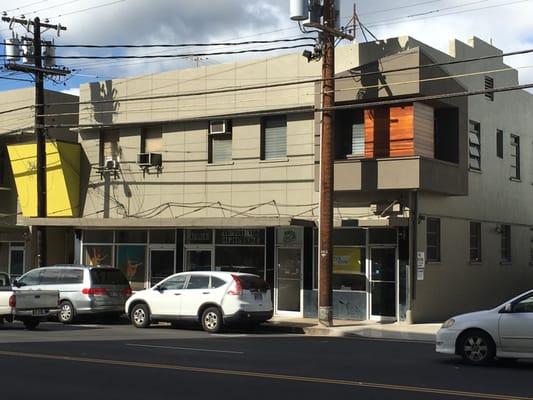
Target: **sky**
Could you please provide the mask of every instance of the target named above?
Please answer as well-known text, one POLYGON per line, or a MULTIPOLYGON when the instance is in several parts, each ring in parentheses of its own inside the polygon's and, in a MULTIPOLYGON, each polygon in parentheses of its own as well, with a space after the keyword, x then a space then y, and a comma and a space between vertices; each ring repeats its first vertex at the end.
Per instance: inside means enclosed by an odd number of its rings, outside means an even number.
MULTIPOLYGON (((68 28, 59 37, 52 31, 44 33, 44 39, 54 38, 56 44, 153 44, 208 43, 227 41, 267 40, 302 36, 297 24, 289 19, 289 0, 105 0, 0 0, 0 11, 6 11, 8 16, 25 16, 32 19, 37 16, 68 28)), ((474 35, 493 44, 506 52, 533 48, 533 0, 361 0, 356 3, 357 12, 362 23, 379 39, 407 35, 447 52, 449 40, 453 38, 465 41, 474 35)), ((67 79, 60 82, 47 81, 48 89, 77 93, 80 83, 115 78, 128 77, 175 69, 217 64, 239 59, 265 57, 261 53, 236 56, 211 56, 198 59, 159 60, 60 60, 62 64, 75 72, 67 79)), ((199 49, 130 49, 126 50, 106 49, 58 49, 57 55, 175 54, 190 51, 220 51, 236 49, 211 47, 199 49)), ((520 83, 533 83, 533 54, 505 58, 506 63, 519 69, 520 83)), ((344 25, 352 17, 354 1, 341 0, 341 19, 344 25)), ((0 79, 0 91, 29 86, 33 83, 0 79)), ((0 23, 0 34, 2 40, 12 34, 7 23, 0 23)), ((0 77, 30 78, 23 74, 13 74, 0 71, 0 77)), ((237 49, 271 47, 263 45, 247 45, 237 49)), ((16 32, 22 36, 25 30, 18 25, 16 32)), ((357 38, 360 42, 365 40, 359 30, 357 38)))

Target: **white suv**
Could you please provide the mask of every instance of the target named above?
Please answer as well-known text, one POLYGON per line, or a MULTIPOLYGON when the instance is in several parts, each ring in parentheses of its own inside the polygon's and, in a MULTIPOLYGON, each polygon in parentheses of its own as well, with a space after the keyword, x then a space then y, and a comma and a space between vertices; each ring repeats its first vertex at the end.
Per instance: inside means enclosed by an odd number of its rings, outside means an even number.
POLYGON ((126 303, 126 313, 130 318, 134 326, 145 329, 151 322, 174 322, 182 320, 189 320, 200 321, 204 330, 213 333, 220 331, 223 325, 232 322, 244 322, 261 323, 271 318, 273 313, 271 294, 268 284, 261 277, 251 274, 223 272, 185 272, 170 276, 152 288, 135 293, 126 303))

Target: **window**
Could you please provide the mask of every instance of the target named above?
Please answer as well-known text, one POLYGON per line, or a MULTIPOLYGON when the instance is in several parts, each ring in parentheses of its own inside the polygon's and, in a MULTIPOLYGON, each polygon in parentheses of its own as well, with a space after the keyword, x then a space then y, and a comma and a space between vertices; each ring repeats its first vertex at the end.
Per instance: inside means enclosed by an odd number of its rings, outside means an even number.
POLYGON ((498 129, 496 131, 496 154, 498 158, 502 158, 503 160, 503 131, 498 129))
POLYGON ((211 283, 210 287, 213 288, 218 288, 226 284, 227 283, 223 280, 219 278, 211 276, 211 283))
POLYGON ((262 150, 261 159, 265 160, 283 158, 287 156, 287 125, 286 116, 281 117, 268 117, 263 120, 262 133, 262 150))
POLYGON ((477 222, 470 222, 470 262, 481 262, 481 223, 477 222))
POLYGON ((118 160, 120 155, 119 141, 120 135, 119 130, 111 130, 107 131, 101 131, 100 138, 100 165, 104 165, 104 162, 108 159, 118 160))
POLYGON ((170 278, 160 285, 157 287, 162 290, 179 290, 184 288, 187 277, 186 275, 181 275, 170 278))
MULTIPOLYGON (((484 79, 484 86, 485 90, 489 90, 494 88, 494 79, 488 76, 485 76, 484 79)), ((485 97, 491 101, 494 101, 494 92, 487 92, 489 93, 485 93, 485 97)))
POLYGON ((39 269, 35 269, 31 271, 30 271, 19 279, 18 281, 20 284, 20 286, 25 286, 38 285, 40 280, 39 276, 41 271, 39 269))
POLYGON ((54 285, 59 283, 59 279, 61 271, 57 269, 45 269, 41 271, 40 280, 40 284, 43 285, 54 285))
POLYGON ((501 261, 504 262, 510 262, 511 260, 511 229, 510 225, 502 225, 501 228, 501 261))
POLYGON ((427 261, 434 262, 440 262, 441 257, 440 238, 440 218, 427 218, 427 230, 426 234, 427 246, 427 261))
POLYGON ((520 137, 516 135, 511 135, 511 179, 520 180, 520 137))
POLYGON ((156 126, 142 129, 141 140, 141 153, 161 153, 162 149, 162 126, 156 126))
POLYGON ((522 299, 518 302, 513 305, 512 310, 515 313, 533 313, 533 296, 531 295, 527 297, 522 299))
POLYGON ((364 123, 357 123, 352 125, 352 132, 351 151, 351 155, 356 156, 364 156, 365 152, 365 127, 364 123))
POLYGON ((333 263, 332 267, 333 271, 332 280, 332 290, 366 291, 366 268, 365 264, 366 260, 366 253, 364 247, 356 247, 334 246, 333 253, 333 263))
POLYGON ((480 135, 480 123, 473 121, 469 121, 469 165, 470 169, 480 171, 481 169, 481 148, 480 135))
MULTIPOLYGON (((115 269, 105 268, 95 268, 90 270, 90 274, 91 280, 93 285, 128 285, 128 282, 122 272, 115 269)), ((84 273, 81 271, 77 271, 77 273, 84 273)))
POLYGON ((209 288, 210 278, 209 276, 195 275, 191 275, 189 281, 187 285, 187 289, 207 289, 209 288))
POLYGON ((230 131, 229 133, 217 134, 209 134, 209 163, 219 163, 228 162, 232 161, 232 134, 230 131))
MULTIPOLYGON (((83 283, 83 270, 79 269, 64 269, 60 277, 60 282, 63 284, 79 284, 83 283)), ((125 281, 124 277, 121 278, 125 281)), ((94 279, 93 282, 94 284, 94 279)))
POLYGON ((533 264, 533 228, 530 228, 530 254, 529 258, 530 260, 530 264, 533 264))

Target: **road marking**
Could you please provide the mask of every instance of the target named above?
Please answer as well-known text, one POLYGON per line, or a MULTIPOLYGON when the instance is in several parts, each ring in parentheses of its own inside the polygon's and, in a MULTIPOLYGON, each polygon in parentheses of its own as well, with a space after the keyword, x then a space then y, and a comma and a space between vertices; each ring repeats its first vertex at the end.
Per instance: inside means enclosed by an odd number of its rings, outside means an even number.
POLYGON ((181 350, 192 351, 205 352, 224 353, 233 354, 237 354, 241 355, 245 353, 243 352, 236 351, 218 350, 210 349, 194 348, 186 347, 164 346, 154 345, 132 344, 124 344, 127 346, 137 347, 154 348, 168 349, 181 350))
POLYGON ((489 393, 472 392, 413 386, 375 383, 369 382, 333 379, 292 375, 220 369, 150 363, 118 360, 54 355, 33 353, 0 351, 0 356, 74 362, 148 369, 155 369, 219 375, 258 378, 263 379, 314 383, 365 388, 388 390, 392 391, 409 392, 444 395, 449 396, 486 399, 497 400, 533 400, 533 397, 526 397, 489 393))

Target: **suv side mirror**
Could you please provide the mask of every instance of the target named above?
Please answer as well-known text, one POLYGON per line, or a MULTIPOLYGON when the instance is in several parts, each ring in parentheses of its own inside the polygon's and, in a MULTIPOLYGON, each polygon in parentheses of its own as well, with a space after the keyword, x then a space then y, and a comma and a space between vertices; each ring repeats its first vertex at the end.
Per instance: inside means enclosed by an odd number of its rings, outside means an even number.
POLYGON ((154 290, 156 290, 160 292, 160 293, 166 290, 164 286, 165 285, 158 285, 154 287, 154 290))

